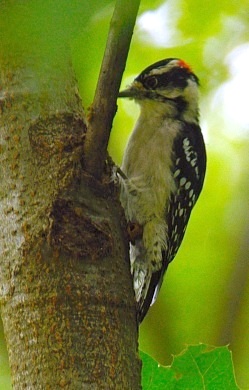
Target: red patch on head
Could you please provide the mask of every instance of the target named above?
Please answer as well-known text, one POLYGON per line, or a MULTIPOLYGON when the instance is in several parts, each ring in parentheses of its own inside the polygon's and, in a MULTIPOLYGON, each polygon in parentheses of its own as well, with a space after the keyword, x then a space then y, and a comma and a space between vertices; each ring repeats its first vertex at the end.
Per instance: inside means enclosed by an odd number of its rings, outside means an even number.
POLYGON ((192 72, 192 70, 190 66, 184 61, 183 60, 179 60, 178 63, 178 65, 179 67, 187 69, 189 72, 192 72))

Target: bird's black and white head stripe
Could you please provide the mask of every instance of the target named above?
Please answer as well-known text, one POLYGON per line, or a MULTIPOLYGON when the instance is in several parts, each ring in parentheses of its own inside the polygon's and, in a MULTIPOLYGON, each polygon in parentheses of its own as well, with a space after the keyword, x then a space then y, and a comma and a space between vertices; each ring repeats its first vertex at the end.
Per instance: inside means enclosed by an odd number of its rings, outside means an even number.
POLYGON ((184 89, 187 85, 187 81, 190 77, 196 84, 199 84, 199 81, 197 77, 192 71, 188 64, 183 61, 179 59, 170 58, 165 60, 160 61, 146 68, 135 80, 142 83, 145 88, 149 90, 157 90, 164 89, 168 87, 179 88, 184 89))

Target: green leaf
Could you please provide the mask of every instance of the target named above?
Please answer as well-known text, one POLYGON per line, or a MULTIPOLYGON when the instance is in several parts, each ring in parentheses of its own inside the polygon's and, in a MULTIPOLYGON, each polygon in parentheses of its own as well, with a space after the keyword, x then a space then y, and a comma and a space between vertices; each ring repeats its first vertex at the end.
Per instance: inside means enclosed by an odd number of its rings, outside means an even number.
POLYGON ((143 362, 142 379, 143 390, 155 390, 159 389, 190 390, 239 390, 235 380, 231 353, 227 346, 215 348, 204 344, 194 346, 189 346, 179 355, 174 357, 172 365, 167 367, 161 366, 149 356, 144 353, 140 353, 143 362))
POLYGON ((140 356, 142 360, 143 364, 142 371, 142 386, 143 390, 157 390, 164 389, 166 385, 168 390, 174 389, 174 385, 175 381, 174 374, 170 367, 165 367, 160 365, 153 359, 148 355, 141 351, 140 352, 140 356))

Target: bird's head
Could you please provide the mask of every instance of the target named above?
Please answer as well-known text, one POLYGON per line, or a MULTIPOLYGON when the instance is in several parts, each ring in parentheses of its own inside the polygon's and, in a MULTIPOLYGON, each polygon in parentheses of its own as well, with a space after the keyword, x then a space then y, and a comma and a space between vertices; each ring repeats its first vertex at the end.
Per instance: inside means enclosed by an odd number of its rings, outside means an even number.
POLYGON ((163 113, 164 108, 168 115, 184 120, 192 122, 198 122, 198 90, 199 82, 197 77, 192 71, 189 65, 182 60, 175 58, 170 58, 162 60, 151 65, 144 70, 139 74, 128 88, 120 92, 118 97, 126 97, 134 100, 140 104, 141 110, 150 108, 154 109, 159 108, 163 113))

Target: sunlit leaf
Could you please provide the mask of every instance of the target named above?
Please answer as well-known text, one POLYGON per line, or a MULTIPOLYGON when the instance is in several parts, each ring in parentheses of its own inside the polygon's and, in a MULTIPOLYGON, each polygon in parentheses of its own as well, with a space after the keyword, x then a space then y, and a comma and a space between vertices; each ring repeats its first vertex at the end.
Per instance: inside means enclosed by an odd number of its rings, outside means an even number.
POLYGON ((229 390, 239 390, 235 380, 231 354, 227 347, 214 348, 203 344, 195 346, 188 346, 182 354, 174 357, 172 365, 167 367, 161 366, 148 355, 141 353, 141 357, 143 362, 143 381, 142 379, 143 390, 172 390, 170 389, 184 390, 188 389, 195 390, 229 390))

